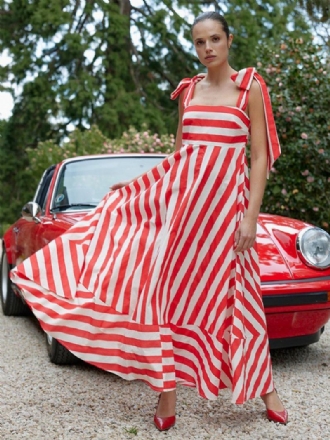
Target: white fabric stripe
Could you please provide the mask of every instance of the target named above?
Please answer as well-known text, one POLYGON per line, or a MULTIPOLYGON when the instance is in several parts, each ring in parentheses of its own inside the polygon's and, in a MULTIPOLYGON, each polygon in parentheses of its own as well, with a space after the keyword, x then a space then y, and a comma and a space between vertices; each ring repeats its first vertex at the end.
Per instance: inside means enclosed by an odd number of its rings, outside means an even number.
MULTIPOLYGON (((67 240, 62 240, 63 249, 64 257, 64 262, 61 264, 64 264, 67 277, 69 285, 70 293, 70 297, 72 298, 75 296, 77 285, 74 275, 73 256, 72 258, 70 247, 70 242, 67 240)), ((67 292, 66 296, 69 296, 67 292)))
POLYGON ((230 121, 236 123, 240 127, 247 129, 250 125, 246 125, 245 120, 249 121, 247 114, 241 109, 234 107, 236 111, 235 113, 228 111, 229 112, 206 111, 202 112, 199 110, 194 110, 190 109, 185 111, 183 118, 183 126, 187 125, 187 121, 191 121, 190 127, 193 127, 195 125, 194 122, 196 119, 201 121, 201 125, 197 124, 196 123, 197 127, 202 126, 202 120, 209 121, 213 120, 218 121, 226 121, 226 122, 230 121), (241 113, 242 117, 239 116, 241 113))
POLYGON ((38 266, 40 277, 40 281, 43 286, 47 289, 49 289, 48 278, 46 272, 46 268, 45 264, 44 253, 43 251, 38 251, 40 252, 36 252, 35 256, 38 264, 38 266))
POLYGON ((239 108, 243 109, 247 103, 248 92, 249 91, 245 90, 241 99, 240 106, 239 108))
MULTIPOLYGON (((207 143, 207 147, 227 148, 228 149, 232 148, 233 149, 245 149, 245 143, 238 143, 233 147, 233 143, 226 143, 222 141, 220 142, 222 143, 216 142, 212 142, 208 141, 207 143)), ((183 139, 183 147, 189 146, 189 145, 193 146, 197 148, 201 146, 201 142, 196 140, 190 139, 183 139)))
MULTIPOLYGON (((129 342, 125 343, 126 337, 125 333, 114 333, 122 338, 118 340, 111 340, 86 338, 60 331, 61 330, 47 330, 47 333, 51 334, 54 338, 59 339, 68 343, 90 348, 94 352, 99 349, 104 349, 104 351, 109 353, 114 350, 119 350, 128 354, 135 354, 142 357, 162 357, 162 353, 161 344, 157 347, 142 347, 139 345, 134 345, 129 342)), ((142 364, 142 362, 135 360, 136 364, 142 364)), ((107 354, 99 356, 108 356, 107 354)))
POLYGON ((239 84, 243 81, 246 74, 246 69, 243 69, 239 71, 236 79, 235 82, 239 84))
MULTIPOLYGON (((65 294, 62 282, 62 279, 59 267, 60 263, 57 252, 50 252, 51 268, 54 281, 55 279, 57 290, 57 294, 60 296, 65 297, 66 294, 65 294)), ((63 238, 61 235, 60 240, 63 246, 63 238)))
MULTIPOLYGON (((32 278, 32 269, 31 260, 28 258, 29 259, 25 259, 23 263, 25 274, 27 278, 32 278)), ((16 270, 14 269, 15 270, 11 272, 11 278, 14 283, 19 282, 21 282, 21 281, 18 275, 17 274, 16 270)), ((22 282, 24 282, 26 281, 24 280, 22 280, 22 282)))
MULTIPOLYGON (((184 134, 189 132, 189 136, 193 137, 194 134, 201 135, 217 136, 222 137, 227 137, 231 138, 239 136, 247 136, 246 131, 247 130, 235 128, 237 129, 230 128, 210 127, 199 127, 193 126, 195 127, 190 127, 184 126, 182 132, 184 134)), ((233 146, 233 143, 230 144, 233 146)), ((200 141, 201 143, 204 141, 200 141)))

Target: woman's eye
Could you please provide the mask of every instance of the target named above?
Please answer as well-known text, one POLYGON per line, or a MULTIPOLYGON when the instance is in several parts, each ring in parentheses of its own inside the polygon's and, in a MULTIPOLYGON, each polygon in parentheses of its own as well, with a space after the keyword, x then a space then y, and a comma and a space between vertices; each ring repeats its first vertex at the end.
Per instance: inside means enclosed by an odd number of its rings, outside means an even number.
POLYGON ((219 37, 215 37, 214 36, 213 41, 218 41, 221 39, 219 37))
POLYGON ((195 44, 200 45, 204 44, 203 43, 203 41, 199 41, 195 44))

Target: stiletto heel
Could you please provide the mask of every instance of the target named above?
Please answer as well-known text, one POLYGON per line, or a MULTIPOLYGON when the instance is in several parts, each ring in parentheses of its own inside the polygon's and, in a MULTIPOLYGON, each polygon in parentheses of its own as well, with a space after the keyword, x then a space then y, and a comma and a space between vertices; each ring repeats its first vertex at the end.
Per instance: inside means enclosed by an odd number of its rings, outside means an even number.
MULTIPOLYGON (((286 409, 285 409, 282 411, 276 411, 266 408, 267 416, 268 420, 273 422, 282 424, 286 425, 288 421, 288 413, 286 409)), ((274 390, 277 396, 278 396, 278 394, 276 388, 274 390)))
MULTIPOLYGON (((164 417, 160 417, 155 414, 154 417, 154 423, 156 427, 159 431, 165 431, 169 429, 175 425, 175 414, 174 416, 164 417)), ((158 401, 158 405, 159 403, 161 395, 159 395, 158 401)), ((157 413, 157 408, 156 411, 157 413)))

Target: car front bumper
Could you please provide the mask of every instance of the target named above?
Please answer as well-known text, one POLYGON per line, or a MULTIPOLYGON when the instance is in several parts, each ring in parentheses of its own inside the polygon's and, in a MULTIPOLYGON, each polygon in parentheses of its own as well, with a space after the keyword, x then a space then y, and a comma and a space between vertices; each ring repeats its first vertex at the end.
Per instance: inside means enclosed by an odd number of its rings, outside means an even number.
POLYGON ((271 349, 278 348, 307 345, 318 341, 323 331, 324 327, 330 319, 330 281, 329 277, 286 282, 280 282, 262 283, 263 300, 266 316, 271 349))

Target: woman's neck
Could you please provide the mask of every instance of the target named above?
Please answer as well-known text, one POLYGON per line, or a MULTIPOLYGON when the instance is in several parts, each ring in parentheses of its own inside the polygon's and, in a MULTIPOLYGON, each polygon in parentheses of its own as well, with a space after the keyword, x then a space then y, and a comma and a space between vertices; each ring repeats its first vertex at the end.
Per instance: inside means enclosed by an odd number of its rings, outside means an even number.
POLYGON ((228 80, 228 79, 231 75, 235 73, 235 70, 227 63, 226 65, 222 66, 218 66, 210 69, 210 67, 208 70, 205 79, 208 82, 213 85, 218 85, 228 80))

